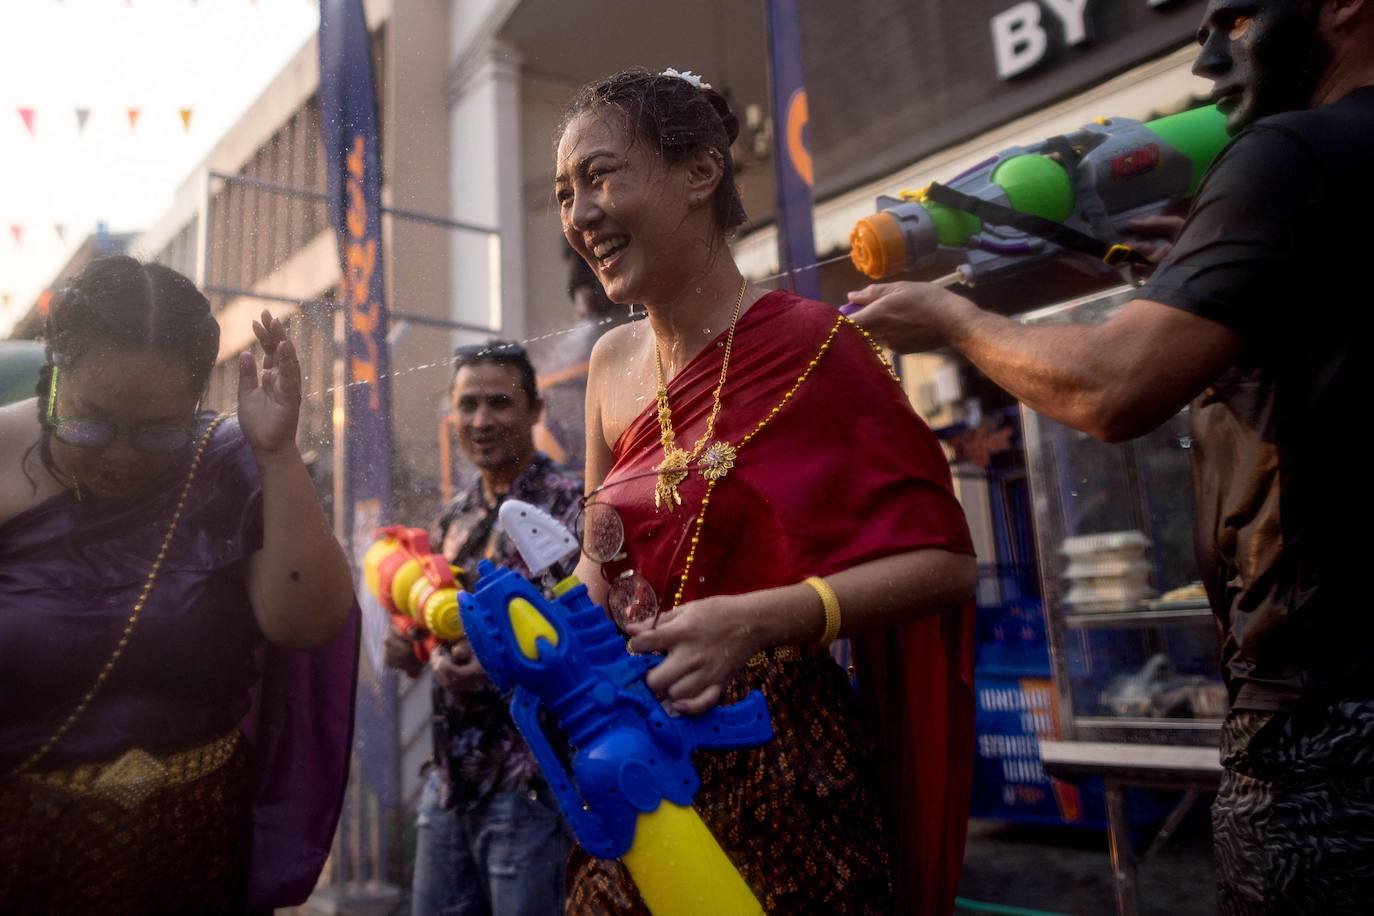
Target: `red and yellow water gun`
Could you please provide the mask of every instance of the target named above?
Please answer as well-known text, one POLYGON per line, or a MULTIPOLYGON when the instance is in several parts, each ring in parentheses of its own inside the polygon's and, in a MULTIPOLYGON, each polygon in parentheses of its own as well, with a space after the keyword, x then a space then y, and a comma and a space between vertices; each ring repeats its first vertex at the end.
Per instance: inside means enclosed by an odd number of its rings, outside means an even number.
POLYGON ((364 555, 363 566, 366 585, 390 616, 396 629, 409 638, 419 661, 426 662, 437 641, 453 641, 463 637, 463 627, 459 611, 457 577, 462 575, 461 569, 450 565, 443 556, 431 550, 426 532, 422 529, 399 526, 388 526, 381 529, 377 540, 364 555))

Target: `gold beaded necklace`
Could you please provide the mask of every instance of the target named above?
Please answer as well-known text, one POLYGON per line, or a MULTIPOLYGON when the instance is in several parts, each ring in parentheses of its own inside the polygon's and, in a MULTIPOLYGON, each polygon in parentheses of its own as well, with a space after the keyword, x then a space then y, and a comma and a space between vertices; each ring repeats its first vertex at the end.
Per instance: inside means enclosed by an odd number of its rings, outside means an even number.
POLYGON ((135 627, 155 585, 186 505, 192 483, 214 431, 226 419, 225 415, 218 415, 208 424, 196 448, 159 550, 152 564, 115 648, 98 673, 92 685, 73 710, 49 738, 34 752, 6 775, 11 777, 25 773, 45 756, 71 728, 93 700, 126 649, 135 627))
MULTIPOLYGON (((900 383, 900 378, 881 347, 866 330, 844 316, 839 316, 815 355, 781 399, 736 445, 730 446, 731 466, 738 450, 742 449, 755 437, 788 405, 799 390, 810 377, 830 348, 841 327, 846 325, 856 330, 870 346, 891 379, 900 383)), ((699 545, 706 514, 715 485, 724 473, 712 477, 703 472, 708 482, 693 529, 683 571, 670 608, 681 605, 699 545)))
MULTIPOLYGON (((727 376, 735 332, 748 282, 746 278, 741 284, 729 326, 719 381, 713 392, 713 405, 704 432, 696 441, 690 453, 677 446, 660 350, 655 339, 654 352, 658 383, 656 396, 657 414, 664 457, 656 468, 658 479, 655 488, 655 506, 666 505, 671 512, 683 502, 677 488, 688 475, 690 467, 713 437, 715 423, 721 407, 721 396, 727 376)), ((702 475, 712 483, 724 476, 733 465, 735 450, 729 442, 712 442, 702 459, 702 475)))

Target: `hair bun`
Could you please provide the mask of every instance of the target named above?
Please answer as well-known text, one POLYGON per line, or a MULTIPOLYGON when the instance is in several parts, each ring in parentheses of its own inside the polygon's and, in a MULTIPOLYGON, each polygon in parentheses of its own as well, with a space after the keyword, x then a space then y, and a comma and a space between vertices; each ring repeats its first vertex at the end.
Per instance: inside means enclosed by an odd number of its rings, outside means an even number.
POLYGON ((739 135, 740 125, 739 120, 732 110, 727 100, 713 88, 707 87, 702 90, 715 111, 720 118, 726 131, 729 142, 733 144, 739 135))

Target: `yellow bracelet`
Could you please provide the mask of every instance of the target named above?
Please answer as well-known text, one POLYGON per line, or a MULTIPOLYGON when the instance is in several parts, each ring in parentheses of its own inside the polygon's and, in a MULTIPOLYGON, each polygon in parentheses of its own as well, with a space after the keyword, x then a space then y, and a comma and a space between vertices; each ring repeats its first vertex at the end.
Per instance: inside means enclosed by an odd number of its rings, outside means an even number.
POLYGON ((814 589, 820 597, 823 605, 825 620, 825 628, 822 636, 816 645, 827 647, 835 640, 839 633, 840 627, 840 607, 838 599, 833 589, 823 578, 812 576, 805 579, 803 583, 814 589))

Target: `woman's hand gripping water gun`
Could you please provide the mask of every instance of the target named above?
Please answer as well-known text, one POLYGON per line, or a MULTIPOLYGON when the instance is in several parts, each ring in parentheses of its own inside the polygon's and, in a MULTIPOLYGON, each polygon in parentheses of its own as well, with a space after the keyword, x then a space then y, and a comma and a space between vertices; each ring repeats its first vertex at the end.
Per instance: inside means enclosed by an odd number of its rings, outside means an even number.
POLYGON ((516 572, 482 561, 475 591, 458 595, 463 625, 474 652, 497 687, 511 692, 511 714, 534 754, 566 818, 582 845, 597 857, 622 859, 654 916, 761 914, 757 899, 691 805, 700 783, 690 755, 698 748, 737 748, 755 746, 771 739, 772 729, 764 696, 755 691, 741 702, 696 716, 670 716, 644 682, 644 676, 662 657, 630 655, 623 637, 574 576, 555 582, 549 571, 578 549, 575 541, 554 519, 533 506, 511 499, 501 507, 501 523, 544 590, 516 572), (574 750, 569 768, 554 749, 540 724, 541 712, 554 718, 574 750))

